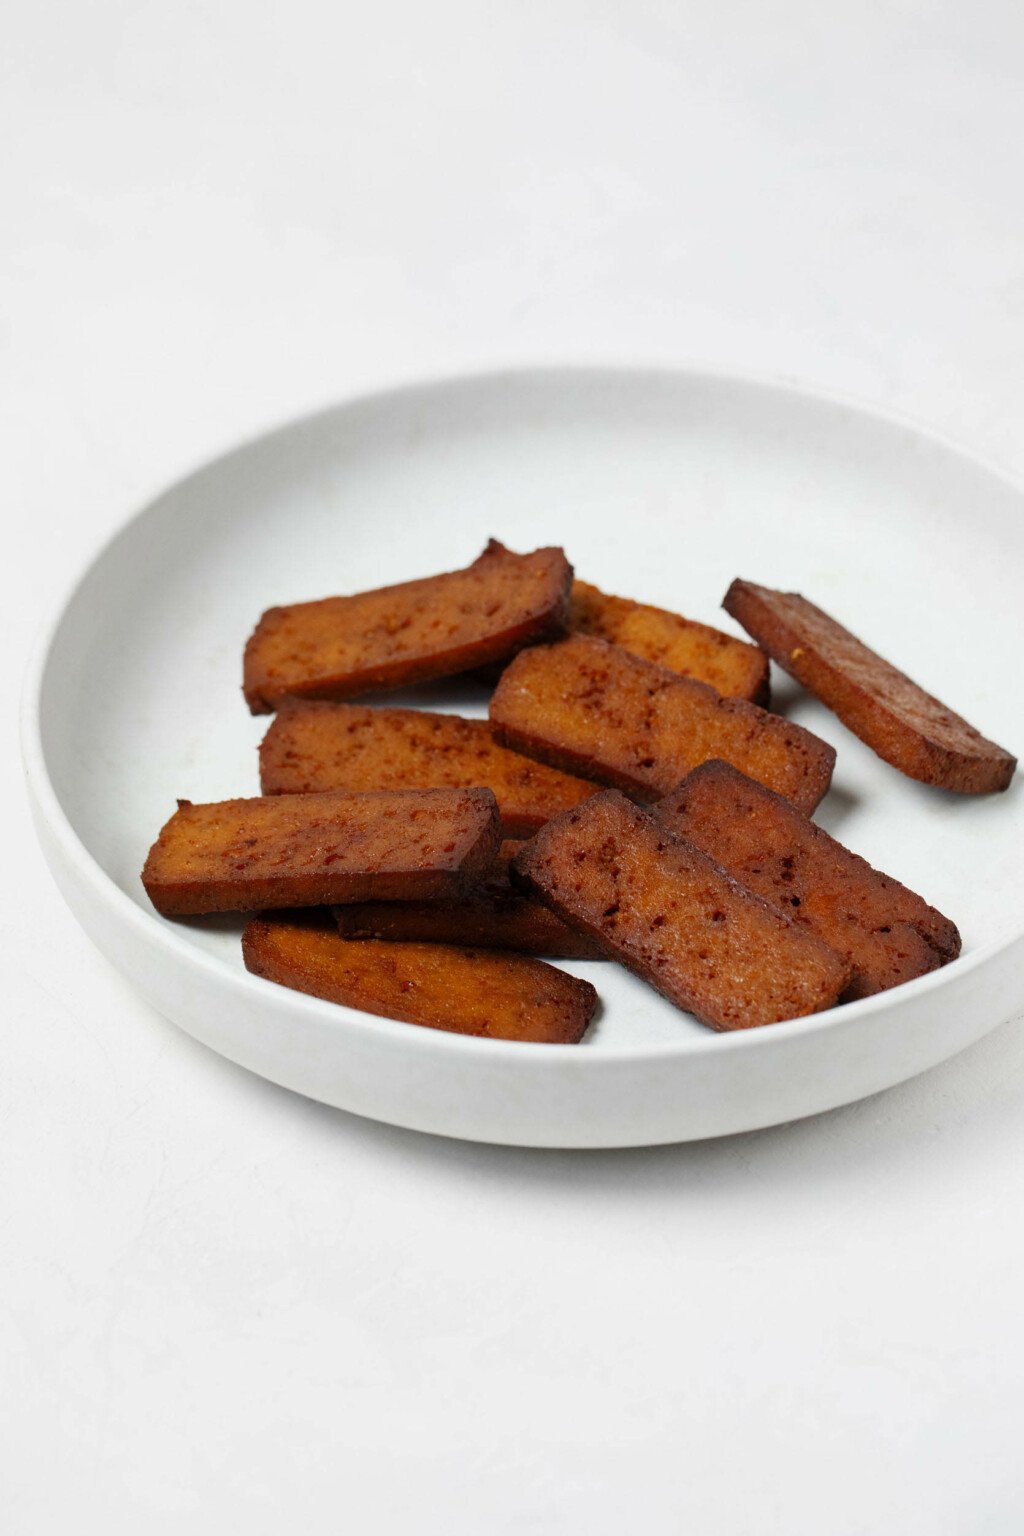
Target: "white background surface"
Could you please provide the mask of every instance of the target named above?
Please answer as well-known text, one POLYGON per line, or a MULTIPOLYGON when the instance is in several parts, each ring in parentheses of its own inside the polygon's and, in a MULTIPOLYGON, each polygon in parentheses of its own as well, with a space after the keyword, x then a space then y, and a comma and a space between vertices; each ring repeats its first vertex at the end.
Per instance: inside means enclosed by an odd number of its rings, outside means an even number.
POLYGON ((15 767, 14 706, 26 647, 77 565, 140 501, 236 438, 369 385, 515 361, 615 359, 749 368, 852 392, 919 417, 1024 473, 1024 14, 1016 4, 609 3, 116 5, 18 2, 5 10, 0 101, 0 494, 5 536, 5 1022, 0 1037, 0 1523, 11 1532, 339 1531, 792 1534, 1013 1533, 1024 1523, 1020 1428, 1024 1020, 1013 1021, 943 1069, 862 1105, 789 1128, 676 1150, 582 1155, 502 1151, 444 1142, 355 1121, 272 1088, 211 1055, 146 1010, 91 949, 61 905, 34 846, 15 767))

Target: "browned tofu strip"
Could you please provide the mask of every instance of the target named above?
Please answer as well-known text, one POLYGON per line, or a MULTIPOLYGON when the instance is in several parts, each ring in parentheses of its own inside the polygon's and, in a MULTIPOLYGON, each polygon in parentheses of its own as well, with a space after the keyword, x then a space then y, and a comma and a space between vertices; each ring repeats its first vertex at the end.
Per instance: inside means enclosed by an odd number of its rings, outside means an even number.
POLYGON ((730 587, 722 605, 780 665, 829 708, 880 757, 910 777, 965 795, 1006 789, 1016 767, 1016 759, 868 647, 823 610, 796 593, 780 592, 737 578, 730 587))
MULTIPOLYGON (((569 618, 569 632, 595 635, 674 672, 707 683, 723 696, 743 698, 767 708, 770 698, 769 659, 759 648, 715 628, 661 608, 605 593, 590 583, 573 580, 569 618)), ((492 538, 478 560, 510 555, 508 548, 492 538)))
POLYGON ((828 789, 835 757, 833 748, 800 726, 744 701, 722 698, 706 685, 679 676, 592 636, 573 636, 554 645, 534 648, 518 655, 503 674, 490 704, 490 719, 497 738, 511 748, 559 767, 612 785, 641 800, 651 800, 666 793, 697 764, 714 757, 725 759, 810 812, 828 789))
POLYGON ((522 646, 562 634, 566 627, 572 571, 561 548, 545 548, 530 553, 358 594, 271 608, 264 613, 245 648, 243 692, 253 713, 271 712, 285 696, 343 700, 376 689, 386 689, 443 677, 508 658, 522 646))
POLYGON ((809 928, 847 961, 853 972, 847 999, 876 993, 930 971, 960 954, 960 936, 955 925, 908 888, 872 867, 802 815, 790 803, 723 762, 707 762, 692 772, 675 791, 653 806, 654 817, 672 832, 684 837, 725 868, 735 879, 809 928))
POLYGON ((496 949, 505 949, 555 958, 602 959, 605 953, 594 942, 568 926, 543 904, 511 887, 508 870, 509 861, 524 845, 519 841, 504 841, 497 860, 487 875, 470 885, 463 896, 444 901, 361 903, 332 909, 343 938, 430 942, 496 949))
POLYGON ((461 1034, 525 1042, 575 1044, 581 1039, 597 1005, 594 987, 531 957, 426 944, 351 941, 341 937, 327 913, 312 922, 305 914, 285 913, 251 919, 243 932, 243 954, 247 970, 284 986, 358 1010, 406 1022, 461 1034))
POLYGON ((364 794, 342 792, 234 800, 203 805, 182 801, 150 850, 141 878, 154 906, 166 915, 258 910, 282 904, 295 907, 376 899, 439 899, 459 894, 467 881, 491 867, 500 841, 500 821, 493 793, 483 788, 457 791, 447 789, 364 794))
POLYGON ((604 593, 599 588, 577 579, 573 582, 569 623, 570 632, 594 635, 680 675, 706 683, 723 696, 741 698, 767 707, 770 695, 768 658, 761 650, 712 627, 680 616, 667 610, 604 593))
POLYGON ((685 838, 678 838, 617 792, 609 790, 547 824, 512 861, 513 877, 666 997, 716 1030, 740 1029, 799 1017, 834 1005, 849 981, 848 965, 818 937, 745 888, 685 838))
POLYGON ((277 714, 260 746, 261 783, 264 794, 295 793, 342 788, 352 790, 483 786, 494 790, 506 835, 528 836, 552 816, 593 794, 595 786, 498 745, 486 721, 402 708, 371 708, 350 703, 288 703, 277 714))

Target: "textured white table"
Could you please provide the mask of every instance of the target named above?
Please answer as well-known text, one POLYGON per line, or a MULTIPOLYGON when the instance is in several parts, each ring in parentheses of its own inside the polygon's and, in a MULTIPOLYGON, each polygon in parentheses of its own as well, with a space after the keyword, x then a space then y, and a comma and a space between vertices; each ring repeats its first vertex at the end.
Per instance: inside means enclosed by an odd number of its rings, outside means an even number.
POLYGON ((1024 1020, 1013 1021, 951 1064, 882 1097, 808 1123, 724 1142, 648 1152, 575 1155, 478 1149, 359 1122, 274 1089, 211 1055, 146 1010, 91 949, 61 905, 33 844, 15 767, 13 717, 23 652, 78 562, 145 497, 236 438, 361 388, 427 374, 527 360, 703 362, 824 384, 912 414, 1024 473, 1024 12, 1013 2, 841 4, 577 0, 408 3, 12 4, 5 11, 0 164, 0 495, 5 531, 4 1020, 0 1043, 0 1519, 6 1533, 162 1532, 677 1533, 711 1536, 1010 1536, 1024 1526, 1019 1446, 1024 1208, 1024 1020))

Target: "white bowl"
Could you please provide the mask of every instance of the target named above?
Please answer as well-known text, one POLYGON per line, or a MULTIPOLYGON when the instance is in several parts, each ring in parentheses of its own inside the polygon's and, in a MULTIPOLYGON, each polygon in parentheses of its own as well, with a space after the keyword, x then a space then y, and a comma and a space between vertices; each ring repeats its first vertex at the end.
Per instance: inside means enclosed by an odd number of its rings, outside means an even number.
MULTIPOLYGON (((961 924, 965 953, 951 966, 885 994, 806 1019, 727 1036, 710 1033, 613 964, 565 964, 597 985, 603 1009, 582 1046, 550 1047, 468 1039, 369 1016, 284 990, 243 971, 235 918, 169 923, 151 910, 137 877, 147 848, 179 795, 200 801, 258 792, 256 746, 269 721, 249 717, 239 692, 241 647, 259 612, 270 604, 362 588, 466 564, 492 533, 516 547, 562 542, 583 578, 730 628, 717 604, 735 574, 805 592, 1011 751, 1022 735, 1021 592, 1024 588, 1024 491, 947 443, 845 403, 759 381, 681 372, 559 370, 489 376, 417 386, 347 403, 240 448, 181 482, 136 516, 95 559, 68 599, 27 681, 24 753, 41 843, 61 891, 92 940, 160 1011, 218 1052, 280 1084, 361 1115, 452 1136, 535 1146, 592 1147, 662 1143, 747 1130, 822 1111, 894 1084, 950 1056, 1000 1022, 1024 999, 1022 793, 963 799, 913 783, 882 763, 822 708, 775 672, 778 706, 838 746, 837 774, 817 819, 871 861, 909 884, 961 924)), ((420 703, 483 714, 485 692, 458 681, 417 694, 420 703)))

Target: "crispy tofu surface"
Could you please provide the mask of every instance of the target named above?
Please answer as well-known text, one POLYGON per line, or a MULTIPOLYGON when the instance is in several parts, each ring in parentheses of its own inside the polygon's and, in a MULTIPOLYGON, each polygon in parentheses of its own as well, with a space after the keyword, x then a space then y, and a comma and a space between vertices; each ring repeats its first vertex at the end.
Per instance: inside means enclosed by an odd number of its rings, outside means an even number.
POLYGON ((595 637, 576 635, 553 645, 533 648, 518 655, 503 674, 490 704, 490 719, 498 741, 559 768, 610 784, 643 801, 668 793, 694 766, 713 757, 726 760, 811 812, 828 789, 835 757, 834 749, 807 730, 744 700, 724 699, 706 685, 679 676, 595 637))
POLYGON ((850 968, 822 940, 744 887, 692 843, 676 836, 616 791, 608 791, 548 823, 512 860, 513 877, 675 1004, 717 1030, 742 1029, 803 1016, 835 1004, 849 982, 850 968))
POLYGON ((374 899, 430 899, 456 896, 470 879, 492 867, 500 839, 500 821, 493 793, 483 789, 431 790, 359 794, 345 792, 241 799, 205 805, 182 801, 149 852, 141 879, 155 907, 166 916, 256 910, 283 904, 296 907, 374 899))
POLYGON ((580 1041, 596 1008, 597 994, 593 986, 529 956, 428 944, 349 940, 342 937, 327 913, 310 916, 285 912, 251 919, 243 934, 243 959, 250 972, 304 993, 366 1012, 414 1024, 466 1035, 534 1043, 574 1044, 580 1041))
POLYGON ((778 591, 739 579, 732 583, 722 605, 780 665, 828 707, 879 756, 911 778, 963 794, 975 794, 1006 789, 1016 767, 1016 759, 871 649, 832 617, 799 594, 778 591))
POLYGON ((370 708, 353 703, 289 703, 280 709, 260 746, 261 783, 264 794, 297 793, 335 789, 357 790, 441 787, 488 787, 494 792, 507 836, 529 835, 552 816, 594 794, 596 786, 517 753, 496 742, 486 721, 402 708, 370 708))
POLYGON ((465 569, 356 594, 272 608, 264 613, 245 648, 243 691, 253 713, 271 712, 285 696, 340 700, 371 691, 431 680, 506 659, 522 646, 562 634, 567 622, 572 570, 560 548, 544 548, 525 555, 477 563, 465 569))
POLYGON ((744 885, 818 935, 850 964, 853 976, 845 997, 852 998, 879 992, 932 970, 960 954, 960 936, 954 924, 904 885, 875 869, 797 811, 789 802, 722 762, 709 762, 694 770, 680 786, 652 808, 655 818, 671 832, 687 838, 744 885))

